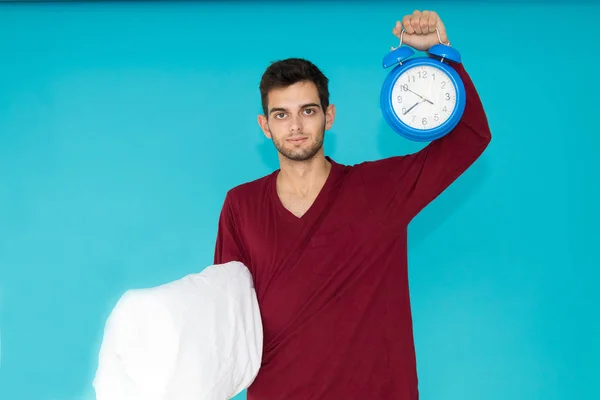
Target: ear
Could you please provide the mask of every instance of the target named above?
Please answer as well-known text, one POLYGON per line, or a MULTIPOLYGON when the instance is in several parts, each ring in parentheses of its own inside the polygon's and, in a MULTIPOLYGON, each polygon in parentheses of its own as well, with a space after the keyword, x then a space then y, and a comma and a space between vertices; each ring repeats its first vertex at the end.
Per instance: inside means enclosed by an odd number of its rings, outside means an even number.
POLYGON ((332 126, 335 119, 336 114, 336 110, 335 105, 331 104, 330 104, 327 109, 325 113, 326 122, 325 126, 325 130, 329 130, 332 126))
POLYGON ((260 114, 258 116, 258 123, 263 132, 267 138, 271 139, 271 134, 266 115, 260 114))

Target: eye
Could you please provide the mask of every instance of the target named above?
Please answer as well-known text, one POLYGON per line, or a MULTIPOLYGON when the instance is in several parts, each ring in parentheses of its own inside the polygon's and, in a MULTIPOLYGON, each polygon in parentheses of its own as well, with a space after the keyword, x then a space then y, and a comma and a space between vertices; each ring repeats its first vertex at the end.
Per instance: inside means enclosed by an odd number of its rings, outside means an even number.
POLYGON ((307 115, 311 115, 315 113, 315 110, 311 108, 308 109, 307 110, 306 108, 305 113, 307 113, 307 115))
POLYGON ((281 119, 285 117, 285 114, 283 113, 277 113, 276 115, 275 113, 275 118, 277 119, 281 119))

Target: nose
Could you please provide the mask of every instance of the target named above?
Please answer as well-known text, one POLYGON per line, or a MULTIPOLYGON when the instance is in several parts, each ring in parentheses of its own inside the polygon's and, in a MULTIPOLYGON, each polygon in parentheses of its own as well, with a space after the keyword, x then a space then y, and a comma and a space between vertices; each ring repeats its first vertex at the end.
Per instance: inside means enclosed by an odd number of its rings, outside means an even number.
POLYGON ((292 117, 292 120, 290 126, 290 132, 294 133, 303 131, 302 130, 302 124, 301 120, 299 116, 294 116, 296 117, 292 117))

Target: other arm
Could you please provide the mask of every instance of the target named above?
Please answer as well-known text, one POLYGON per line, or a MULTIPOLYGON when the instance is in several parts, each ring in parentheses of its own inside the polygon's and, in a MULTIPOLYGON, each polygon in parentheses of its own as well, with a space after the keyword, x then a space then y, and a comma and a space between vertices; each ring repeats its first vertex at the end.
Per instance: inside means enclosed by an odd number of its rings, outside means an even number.
POLYGON ((247 261, 239 235, 239 231, 234 218, 235 214, 230 195, 228 194, 225 199, 219 218, 217 236, 214 255, 214 264, 223 264, 232 261, 238 261, 248 266, 247 261))

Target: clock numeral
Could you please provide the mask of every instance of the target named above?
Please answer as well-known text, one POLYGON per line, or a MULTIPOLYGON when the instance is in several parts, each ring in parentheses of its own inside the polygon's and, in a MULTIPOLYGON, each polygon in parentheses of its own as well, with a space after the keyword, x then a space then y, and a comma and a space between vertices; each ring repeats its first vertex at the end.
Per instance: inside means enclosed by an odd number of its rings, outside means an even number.
POLYGON ((408 91, 408 85, 406 84, 404 84, 400 86, 401 91, 408 91))
POLYGON ((415 76, 407 76, 407 78, 409 83, 413 82, 414 83, 416 81, 415 76), (411 80, 412 78, 412 82, 411 80))
POLYGON ((419 71, 418 74, 420 79, 425 79, 427 76, 427 71, 419 71))
POLYGON ((433 80, 435 81, 435 73, 432 73, 433 80))
POLYGON ((444 81, 442 82, 441 83, 441 88, 444 89, 446 85, 446 82, 444 81))
POLYGON ((423 118, 422 120, 422 124, 425 125, 427 125, 427 118, 423 118))
POLYGON ((446 100, 450 100, 450 94, 449 93, 445 93, 445 98, 446 100))
POLYGON ((412 117, 412 123, 414 123, 416 118, 416 117, 414 114, 412 117))
POLYGON ((448 106, 444 106, 442 110, 442 111, 447 112, 448 112, 447 107, 448 106))
POLYGON ((397 101, 398 103, 402 103, 402 96, 397 96, 397 101))
POLYGON ((402 108, 402 114, 405 114, 406 112, 406 108, 402 108))
POLYGON ((434 121, 439 121, 440 117, 439 119, 439 114, 437 113, 435 114, 434 115, 434 121))

